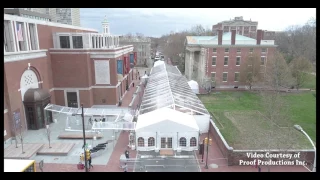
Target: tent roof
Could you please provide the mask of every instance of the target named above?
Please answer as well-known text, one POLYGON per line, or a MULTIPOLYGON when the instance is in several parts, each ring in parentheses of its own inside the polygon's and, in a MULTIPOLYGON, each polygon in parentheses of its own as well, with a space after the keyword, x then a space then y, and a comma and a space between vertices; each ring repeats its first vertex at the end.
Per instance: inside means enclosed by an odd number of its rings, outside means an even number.
POLYGON ((185 108, 196 113, 210 115, 203 104, 192 90, 189 85, 186 78, 181 74, 177 67, 165 63, 160 65, 159 65, 152 68, 145 91, 143 97, 140 110, 140 114, 147 113, 160 108, 167 107, 175 108, 176 106, 185 108))
POLYGON ((158 60, 159 61, 155 61, 154 66, 154 67, 160 65, 164 64, 164 61, 158 60))
POLYGON ((166 108, 162 108, 139 116, 138 119, 136 126, 136 130, 137 130, 168 120, 182 125, 187 126, 190 128, 192 128, 196 131, 200 130, 193 116, 188 114, 173 110, 174 109, 166 108))

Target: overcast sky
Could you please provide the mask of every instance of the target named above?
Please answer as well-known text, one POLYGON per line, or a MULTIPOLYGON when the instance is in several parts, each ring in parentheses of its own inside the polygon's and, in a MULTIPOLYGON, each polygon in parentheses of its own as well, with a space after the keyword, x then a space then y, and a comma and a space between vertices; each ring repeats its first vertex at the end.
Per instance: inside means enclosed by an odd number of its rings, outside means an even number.
POLYGON ((243 16, 244 20, 258 21, 258 29, 280 31, 291 25, 303 25, 311 18, 316 16, 316 8, 305 9, 301 8, 235 8, 231 9, 221 8, 143 8, 80 8, 81 26, 95 29, 102 33, 102 27, 101 23, 106 15, 110 25, 111 34, 120 35, 130 33, 141 33, 147 36, 159 37, 164 34, 170 33, 170 31, 179 31, 189 29, 195 25, 200 24, 211 29, 211 26, 219 22, 232 19, 236 16, 243 16))

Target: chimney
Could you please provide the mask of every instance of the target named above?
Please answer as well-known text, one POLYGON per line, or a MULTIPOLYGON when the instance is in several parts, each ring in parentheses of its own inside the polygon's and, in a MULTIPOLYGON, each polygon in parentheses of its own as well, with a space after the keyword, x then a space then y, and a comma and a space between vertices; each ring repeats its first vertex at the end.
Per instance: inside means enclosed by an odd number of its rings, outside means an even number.
POLYGON ((261 40, 264 40, 264 36, 265 30, 262 30, 261 35, 261 40))
POLYGON ((220 30, 219 28, 218 33, 218 45, 222 45, 222 42, 223 30, 220 30))
POLYGON ((231 45, 235 45, 236 37, 236 30, 231 30, 231 45))
POLYGON ((256 41, 257 39, 257 45, 260 45, 261 43, 262 34, 262 30, 257 30, 257 36, 256 41))

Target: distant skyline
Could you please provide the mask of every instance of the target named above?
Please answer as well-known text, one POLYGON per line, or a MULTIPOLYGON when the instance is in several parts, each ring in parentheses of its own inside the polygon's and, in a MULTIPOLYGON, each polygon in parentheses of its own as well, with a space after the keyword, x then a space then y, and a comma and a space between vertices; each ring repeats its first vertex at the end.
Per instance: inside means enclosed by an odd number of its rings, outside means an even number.
POLYGON ((244 20, 258 21, 258 28, 260 29, 274 31, 281 31, 292 25, 304 25, 311 17, 316 18, 316 8, 234 8, 230 9, 226 8, 167 8, 80 8, 81 27, 93 28, 102 33, 102 27, 101 23, 106 15, 110 25, 110 33, 116 35, 123 35, 129 33, 141 33, 147 36, 159 37, 172 31, 180 31, 189 29, 193 26, 200 24, 204 27, 211 29, 212 25, 216 24, 222 21, 233 19, 237 16, 243 16, 244 20))

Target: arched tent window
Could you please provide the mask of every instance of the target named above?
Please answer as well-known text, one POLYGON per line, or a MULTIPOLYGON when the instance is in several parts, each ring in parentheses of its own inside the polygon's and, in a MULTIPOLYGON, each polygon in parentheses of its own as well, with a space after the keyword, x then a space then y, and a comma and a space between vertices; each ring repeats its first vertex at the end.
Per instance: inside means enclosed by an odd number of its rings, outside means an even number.
POLYGON ((181 137, 179 141, 179 146, 187 147, 186 146, 186 138, 185 137, 181 137))
POLYGON ((197 141, 195 137, 192 137, 190 140, 190 146, 192 147, 197 146, 197 141))
POLYGON ((153 137, 149 137, 148 140, 148 147, 153 146, 155 146, 155 139, 153 137))
POLYGON ((140 147, 144 147, 144 138, 140 137, 138 139, 138 146, 140 147))

